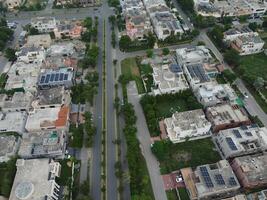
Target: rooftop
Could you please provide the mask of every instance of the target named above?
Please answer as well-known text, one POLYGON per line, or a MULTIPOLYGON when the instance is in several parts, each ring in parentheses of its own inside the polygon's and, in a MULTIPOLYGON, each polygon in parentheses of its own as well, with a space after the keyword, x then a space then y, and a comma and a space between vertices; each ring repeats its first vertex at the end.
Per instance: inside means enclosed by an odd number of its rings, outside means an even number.
POLYGON ((209 82, 210 80, 209 76, 207 75, 203 66, 204 65, 199 63, 197 64, 189 64, 185 66, 188 71, 191 78, 195 80, 197 80, 201 83, 209 82))
POLYGON ((207 108, 207 112, 209 116, 209 119, 213 122, 211 123, 215 125, 230 124, 236 122, 241 122, 249 120, 248 116, 247 116, 243 110, 236 105, 222 104, 223 105, 219 105, 207 108))
POLYGON ((195 169, 194 174, 196 177, 197 181, 195 181, 195 185, 199 196, 203 196, 208 194, 211 193, 224 192, 228 190, 236 189, 240 188, 239 182, 238 181, 229 163, 225 160, 222 160, 218 162, 213 164, 198 166, 196 170, 195 169))
POLYGON ((241 168, 243 173, 248 181, 249 182, 253 182, 262 181, 266 182, 267 180, 267 154, 263 155, 252 155, 235 158, 234 161, 236 161, 236 163, 238 163, 241 168))
POLYGON ((29 112, 29 114, 25 128, 29 131, 39 131, 45 129, 50 129, 55 128, 59 129, 66 128, 66 126, 68 126, 69 107, 65 106, 61 107, 52 107, 41 109, 35 109, 31 112, 29 112))
POLYGON ((32 159, 28 160, 18 159, 16 164, 17 168, 16 174, 10 195, 9 200, 19 200, 26 199, 33 200, 46 199, 47 197, 51 197, 54 191, 54 188, 56 188, 59 186, 54 182, 56 176, 59 176, 60 170, 60 163, 52 161, 48 159, 32 159))
POLYGON ((26 112, 8 112, 6 113, 0 112, 0 132, 14 132, 23 133, 24 131, 25 124, 26 122, 27 116, 26 112))
POLYGON ((177 60, 180 65, 187 64, 191 64, 209 62, 212 58, 212 56, 210 54, 210 50, 204 46, 193 46, 195 47, 187 48, 181 48, 176 50, 176 52, 177 60))
POLYGON ((60 156, 64 155, 65 147, 65 133, 62 129, 61 131, 57 130, 51 130, 51 131, 28 133, 22 137, 22 140, 18 154, 20 156, 23 158, 27 158, 46 157, 53 157, 60 156))
POLYGON ((45 90, 38 90, 36 97, 32 103, 32 105, 34 108, 49 106, 49 105, 54 106, 56 105, 61 106, 65 104, 67 104, 67 106, 70 102, 70 92, 66 90, 65 90, 63 86, 59 87, 55 87, 45 90))
POLYGON ((51 45, 50 48, 47 49, 47 52, 46 52, 48 56, 67 56, 71 55, 75 53, 75 47, 74 49, 75 45, 72 43, 56 43, 58 44, 51 45))
POLYGON ((2 110, 9 110, 13 111, 18 110, 24 109, 22 110, 27 110, 30 108, 31 102, 33 98, 33 97, 32 93, 28 92, 16 92, 11 96, 10 96, 3 94, 5 96, 2 100, 4 101, 0 102, 0 103, 2 106, 2 110))
POLYGON ((250 126, 243 126, 236 128, 229 129, 223 130, 218 133, 214 136, 216 139, 216 143, 219 144, 221 150, 226 158, 236 156, 242 155, 259 152, 264 151, 267 147, 267 130, 264 126, 264 128, 260 128, 254 125, 250 126))

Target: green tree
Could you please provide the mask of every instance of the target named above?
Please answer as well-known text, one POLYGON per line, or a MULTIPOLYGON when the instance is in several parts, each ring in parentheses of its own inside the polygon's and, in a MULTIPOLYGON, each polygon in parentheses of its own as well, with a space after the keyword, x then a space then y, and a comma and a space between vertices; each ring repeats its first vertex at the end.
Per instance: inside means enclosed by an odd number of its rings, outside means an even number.
POLYGON ((170 52, 169 48, 163 48, 162 51, 163 55, 168 55, 170 52))
POLYGON ((238 66, 240 63, 240 57, 237 51, 233 49, 229 49, 231 50, 227 50, 224 55, 224 58, 226 62, 230 65, 234 66, 238 66))
POLYGON ((256 90, 259 90, 263 88, 265 83, 264 79, 261 77, 256 77, 258 78, 254 81, 253 85, 256 90))
POLYGON ((250 22, 248 26, 252 31, 256 31, 258 27, 257 23, 255 22, 251 23, 250 22))
POLYGON ((152 58, 154 53, 153 54, 153 50, 150 49, 146 51, 146 53, 147 57, 152 58))
POLYGON ((158 141, 154 143, 152 147, 152 151, 155 155, 159 161, 162 161, 166 159, 167 158, 168 150, 169 150, 168 147, 168 142, 164 141, 158 141))
POLYGON ((9 61, 13 61, 12 62, 16 60, 16 56, 15 53, 16 51, 15 50, 11 48, 7 48, 5 51, 5 56, 9 61))
POLYGON ((131 43, 132 42, 129 36, 128 35, 125 35, 121 36, 119 43, 119 45, 120 49, 124 51, 129 48, 129 46, 131 43))

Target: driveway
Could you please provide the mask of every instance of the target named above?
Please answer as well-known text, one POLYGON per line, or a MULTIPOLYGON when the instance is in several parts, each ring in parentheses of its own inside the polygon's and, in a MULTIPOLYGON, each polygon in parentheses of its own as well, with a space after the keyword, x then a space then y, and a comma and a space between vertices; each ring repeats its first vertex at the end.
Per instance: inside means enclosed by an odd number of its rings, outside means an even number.
POLYGON ((160 172, 159 163, 153 154, 152 154, 150 146, 151 144, 150 135, 147 126, 144 114, 140 104, 139 103, 140 98, 137 91, 136 87, 135 82, 130 82, 128 85, 127 90, 128 94, 129 102, 133 104, 134 106, 137 117, 137 137, 139 140, 141 148, 141 150, 146 161, 147 166, 149 173, 154 194, 155 199, 158 200, 167 200, 167 196, 166 195, 162 178, 160 172))

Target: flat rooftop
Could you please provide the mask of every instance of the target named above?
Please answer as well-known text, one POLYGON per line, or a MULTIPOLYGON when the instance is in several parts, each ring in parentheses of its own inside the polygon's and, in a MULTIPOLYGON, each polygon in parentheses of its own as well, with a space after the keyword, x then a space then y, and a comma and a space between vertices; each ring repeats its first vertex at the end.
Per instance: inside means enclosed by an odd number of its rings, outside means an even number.
POLYGON ((203 66, 203 64, 199 64, 201 63, 197 64, 192 64, 186 65, 186 67, 192 79, 197 79, 201 82, 199 83, 209 82, 210 80, 209 76, 207 75, 203 66))
POLYGON ((240 188, 239 182, 238 181, 229 163, 225 160, 222 160, 217 163, 206 165, 198 166, 194 172, 195 176, 196 176, 197 180, 195 183, 196 188, 199 195, 201 196, 209 193, 224 192, 228 190, 232 190, 240 188))
POLYGON ((243 110, 236 105, 222 104, 223 105, 219 105, 207 108, 207 112, 210 117, 209 118, 212 122, 215 125, 228 124, 236 122, 242 122, 250 120, 243 110))
POLYGON ((50 197, 53 192, 55 185, 54 179, 58 174, 60 170, 60 164, 52 161, 48 159, 32 159, 28 160, 18 159, 16 164, 17 168, 16 176, 15 177, 10 195, 9 200, 19 200, 23 199, 32 200, 37 200, 46 199, 46 196, 50 197))
POLYGON ((52 105, 52 106, 56 105, 60 106, 66 103, 70 104, 69 103, 70 97, 70 92, 65 90, 63 86, 59 87, 56 87, 50 88, 46 90, 38 90, 37 94, 32 104, 32 105, 34 108, 39 107, 52 105))
POLYGON ((26 112, 8 112, 6 113, 0 112, 0 132, 16 132, 20 133, 24 132, 24 129, 27 118, 27 116, 26 112))
POLYGON ((61 130, 53 130, 49 131, 44 131, 40 132, 28 133, 22 137, 22 139, 20 147, 18 154, 20 156, 23 158, 27 158, 46 157, 53 157, 60 156, 64 155, 65 147, 65 131, 61 130))
POLYGON ((239 157, 234 159, 239 165, 241 168, 243 173, 248 181, 249 182, 258 182, 258 181, 262 182, 262 181, 266 182, 267 180, 267 154, 263 155, 256 155, 239 157))
POLYGON ((35 109, 31 112, 29 112, 29 115, 25 126, 26 130, 31 131, 36 131, 49 128, 49 129, 56 128, 62 128, 68 125, 69 106, 64 106, 62 107, 52 107, 41 109, 35 109))
POLYGON ((216 142, 219 143, 225 156, 228 156, 240 154, 248 154, 255 151, 259 151, 259 152, 265 149, 267 149, 267 131, 266 127, 260 128, 256 125, 251 125, 253 126, 243 126, 235 128, 223 130, 218 133, 214 136, 216 138, 216 142))

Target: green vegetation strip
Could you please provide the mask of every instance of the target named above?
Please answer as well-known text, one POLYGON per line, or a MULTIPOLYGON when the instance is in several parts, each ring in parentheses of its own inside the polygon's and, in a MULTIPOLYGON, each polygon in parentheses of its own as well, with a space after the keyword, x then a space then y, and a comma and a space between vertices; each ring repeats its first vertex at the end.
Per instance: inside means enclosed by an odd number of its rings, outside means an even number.
POLYGON ((146 163, 141 151, 139 142, 136 135, 137 133, 136 122, 137 118, 135 114, 134 108, 132 104, 126 102, 122 109, 122 113, 124 114, 125 124, 123 131, 125 135, 127 146, 127 154, 128 164, 130 175, 130 181, 131 199, 140 199, 153 200, 154 198, 151 184, 146 163))

